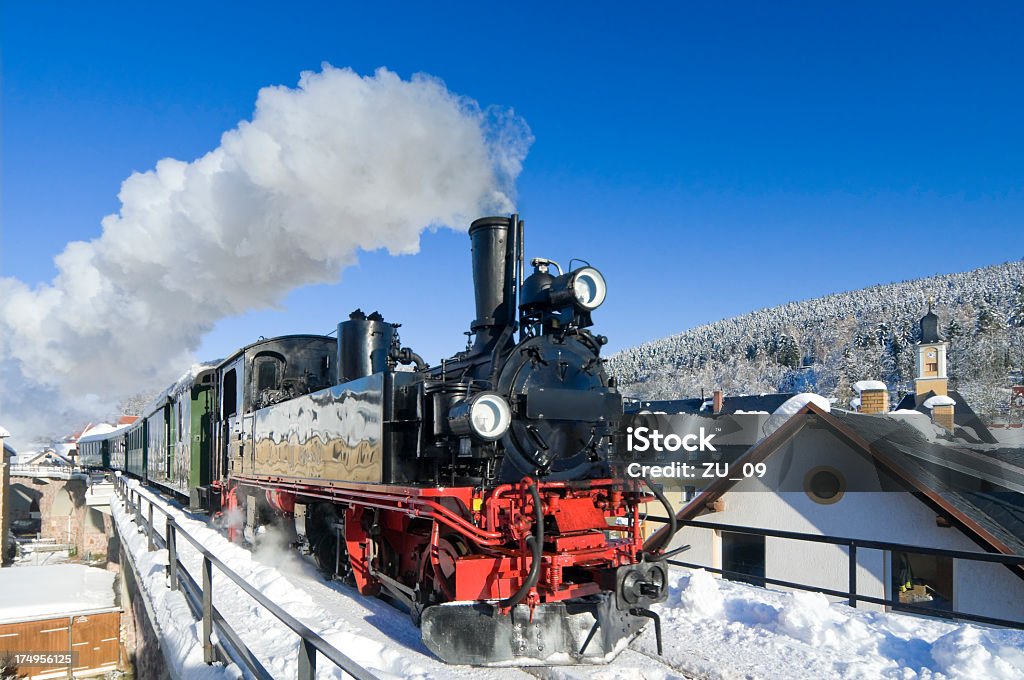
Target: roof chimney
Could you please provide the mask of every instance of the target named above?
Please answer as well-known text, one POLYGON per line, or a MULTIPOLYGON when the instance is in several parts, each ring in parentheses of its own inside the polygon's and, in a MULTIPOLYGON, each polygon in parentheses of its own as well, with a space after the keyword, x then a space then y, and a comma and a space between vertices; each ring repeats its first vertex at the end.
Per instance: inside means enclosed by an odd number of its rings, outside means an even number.
POLYGON ((723 408, 724 397, 722 390, 715 390, 713 393, 713 414, 720 414, 723 408))
POLYGON ((875 380, 862 380, 854 384, 853 388, 858 395, 858 411, 867 414, 883 414, 889 412, 889 396, 887 388, 883 382, 875 380))
POLYGON ((955 426, 955 401, 950 397, 946 395, 936 395, 926 399, 923 405, 932 411, 932 422, 953 433, 955 426))

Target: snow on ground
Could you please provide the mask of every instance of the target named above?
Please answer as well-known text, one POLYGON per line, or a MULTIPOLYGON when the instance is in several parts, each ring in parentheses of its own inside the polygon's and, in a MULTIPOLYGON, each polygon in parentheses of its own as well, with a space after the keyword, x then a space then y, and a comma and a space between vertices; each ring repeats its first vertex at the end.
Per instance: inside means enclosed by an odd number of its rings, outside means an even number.
MULTIPOLYGON (((711 679, 740 678, 864 678, 930 679, 961 678, 996 680, 1024 678, 1024 631, 990 628, 898 614, 862 611, 830 603, 821 593, 773 591, 715 578, 705 571, 674 570, 670 577, 671 589, 668 601, 659 607, 664 627, 666 662, 692 676, 711 679)), ((654 637, 644 634, 632 646, 648 654, 655 654, 654 637)))
MULTIPOLYGON (((355 590, 338 582, 326 583, 315 567, 289 549, 276 545, 272 538, 262 542, 255 552, 229 542, 221 533, 157 497, 157 503, 170 511, 181 529, 194 537, 239 575, 363 667, 382 678, 503 678, 521 675, 517 670, 449 666, 434 658, 420 641, 419 631, 404 612, 380 600, 360 597, 355 590)), ((285 678, 297 677, 298 637, 214 567, 214 604, 274 677, 285 678)), ((203 677, 236 677, 223 669, 213 669, 202 663, 200 624, 193 624, 182 595, 167 590, 163 571, 168 559, 166 550, 146 553, 146 537, 136 529, 118 501, 112 507, 121 535, 130 541, 133 554, 139 555, 140 571, 145 563, 153 578, 144 577, 150 597, 181 603, 171 619, 160 614, 166 605, 154 603, 166 635, 172 638, 182 666, 190 680, 197 663, 203 671, 220 673, 203 677)), ((200 573, 201 555, 183 538, 178 538, 178 554, 195 578, 200 573)), ((328 660, 318 656, 318 679, 347 677, 328 660)), ((162 536, 164 531, 163 515, 158 511, 154 513, 154 523, 162 536)), ((140 489, 147 498, 155 498, 149 489, 140 489)))
MULTIPOLYGON (((715 578, 705 571, 672 570, 668 602, 656 607, 662 615, 665 656, 658 657, 651 625, 609 665, 515 669, 492 669, 445 665, 428 653, 407 614, 381 600, 363 597, 339 582, 325 582, 312 564, 267 536, 253 552, 227 541, 224 535, 158 497, 183 529, 198 539, 231 568, 357 662, 383 678, 504 678, 527 674, 550 680, 646 680, 762 678, 766 679, 885 678, 932 680, 963 678, 994 680, 1024 677, 1024 632, 945 622, 935 619, 857 610, 830 603, 822 594, 773 591, 715 578)), ((236 678, 238 669, 206 666, 202 663, 199 631, 181 595, 165 588, 166 551, 145 552, 146 542, 116 500, 112 508, 123 536, 136 558, 163 628, 189 678, 236 678)), ((215 604, 275 677, 295 677, 298 637, 215 570, 215 604)), ((179 553, 193 575, 199 573, 199 557, 189 543, 179 537, 179 553)), ((318 659, 318 679, 343 677, 328 660, 318 659)), ((155 525, 163 533, 162 514, 155 512, 155 525)))

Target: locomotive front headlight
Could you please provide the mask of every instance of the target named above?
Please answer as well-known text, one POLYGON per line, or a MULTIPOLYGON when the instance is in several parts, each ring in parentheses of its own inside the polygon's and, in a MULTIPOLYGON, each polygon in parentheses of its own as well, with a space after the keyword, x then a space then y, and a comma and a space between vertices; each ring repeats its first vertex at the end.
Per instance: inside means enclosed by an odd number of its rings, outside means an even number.
POLYGON ((473 398, 470 410, 470 423, 474 434, 487 441, 494 441, 503 436, 508 429, 511 422, 511 414, 509 405, 500 395, 489 393, 483 393, 473 398))
POLYGON ((511 410, 507 401, 499 394, 492 392, 481 392, 454 405, 449 412, 448 417, 449 428, 455 435, 470 435, 479 440, 489 442, 498 440, 507 432, 511 423, 511 410))
POLYGON ((575 271, 572 276, 571 287, 576 303, 585 310, 592 311, 601 305, 605 300, 607 288, 603 275, 596 269, 588 266, 575 271))

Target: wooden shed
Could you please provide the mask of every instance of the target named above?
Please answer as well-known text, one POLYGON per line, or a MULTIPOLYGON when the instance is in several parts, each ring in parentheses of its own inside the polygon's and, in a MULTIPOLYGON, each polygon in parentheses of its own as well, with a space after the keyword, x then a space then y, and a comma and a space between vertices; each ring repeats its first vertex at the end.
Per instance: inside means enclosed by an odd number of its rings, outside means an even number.
POLYGON ((17 666, 19 675, 34 679, 75 677, 82 678, 105 674, 120 667, 120 609, 116 604, 114 585, 115 573, 74 563, 49 566, 7 568, 0 570, 0 658, 17 666), (43 656, 27 662, 22 655, 43 656))

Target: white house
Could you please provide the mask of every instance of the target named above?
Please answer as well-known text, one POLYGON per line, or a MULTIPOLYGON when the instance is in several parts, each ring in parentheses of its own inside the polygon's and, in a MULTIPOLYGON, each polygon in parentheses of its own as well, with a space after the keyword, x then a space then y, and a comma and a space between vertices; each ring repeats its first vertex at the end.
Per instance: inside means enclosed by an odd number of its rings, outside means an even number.
MULTIPOLYGON (((735 481, 724 478, 716 481, 681 508, 679 520, 894 543, 931 548, 1024 555, 1024 456, 1021 451, 999 450, 975 451, 929 435, 938 429, 925 416, 873 415, 827 410, 811 403, 750 449, 736 463, 766 463, 766 476, 735 481)), ((912 552, 861 548, 857 552, 857 593, 932 609, 959 612, 1024 622, 1024 567, 977 562, 912 552)), ((672 545, 691 544, 691 549, 680 557, 685 562, 745 574, 748 581, 763 583, 764 577, 846 592, 849 582, 848 547, 684 525, 672 545)))

